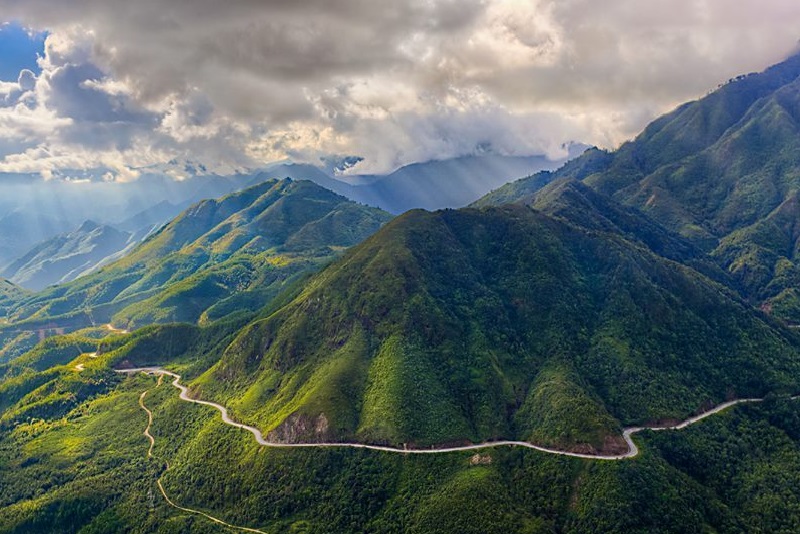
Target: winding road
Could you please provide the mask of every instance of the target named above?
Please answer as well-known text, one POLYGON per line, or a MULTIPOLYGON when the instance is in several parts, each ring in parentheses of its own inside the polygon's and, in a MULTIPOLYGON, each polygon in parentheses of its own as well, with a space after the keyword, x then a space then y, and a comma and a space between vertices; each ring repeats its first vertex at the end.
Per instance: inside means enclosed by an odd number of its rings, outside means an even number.
MULTIPOLYGON (((498 441, 462 446, 425 449, 412 449, 354 443, 298 443, 292 444, 268 442, 257 428, 232 421, 225 406, 216 403, 194 399, 189 396, 188 388, 180 383, 181 376, 159 367, 145 367, 116 371, 125 374, 143 373, 158 376, 157 387, 161 386, 164 375, 173 378, 171 384, 180 391, 180 399, 189 402, 209 406, 219 411, 224 423, 250 432, 261 446, 279 448, 327 448, 340 447, 374 450, 393 453, 410 454, 436 454, 452 452, 468 451, 505 446, 519 446, 551 454, 595 460, 619 460, 636 457, 640 451, 632 439, 633 434, 646 430, 680 430, 738 404, 762 402, 760 398, 747 398, 728 401, 675 425, 655 427, 628 427, 623 430, 623 437, 628 446, 627 453, 616 455, 597 455, 578 453, 547 448, 521 441, 498 441)), ((163 487, 162 478, 170 469, 169 463, 165 461, 166 469, 156 481, 158 487, 167 504, 179 510, 201 516, 217 524, 236 530, 261 534, 268 534, 263 531, 248 527, 233 525, 202 511, 180 506, 171 500, 163 487)), ((148 423, 143 433, 150 442, 147 457, 153 457, 155 439, 150 431, 153 423, 153 412, 146 407, 144 401, 149 390, 145 390, 139 397, 139 405, 147 413, 148 423)), ((793 401, 800 396, 792 396, 793 401)))
MULTIPOLYGON (((566 451, 544 447, 522 441, 502 440, 462 446, 421 449, 398 448, 396 447, 343 442, 333 443, 279 443, 267 441, 259 429, 234 421, 229 415, 227 408, 217 403, 194 399, 189 396, 188 388, 180 383, 181 376, 159 367, 145 367, 116 371, 120 373, 130 374, 141 373, 173 377, 172 385, 179 390, 181 400, 214 408, 220 412, 223 422, 231 426, 250 432, 261 446, 276 448, 345 448, 366 449, 393 453, 410 454, 438 454, 454 452, 470 451, 507 446, 517 446, 531 449, 546 453, 585 459, 610 461, 634 458, 640 453, 632 438, 634 434, 646 430, 660 431, 665 430, 680 430, 731 407, 739 404, 760 402, 764 399, 748 398, 734 400, 723 403, 707 411, 672 426, 628 427, 623 430, 623 437, 628 447, 628 451, 622 454, 589 454, 566 451)), ((144 393, 140 399, 140 404, 147 411, 152 423, 152 414, 143 405, 144 393)))

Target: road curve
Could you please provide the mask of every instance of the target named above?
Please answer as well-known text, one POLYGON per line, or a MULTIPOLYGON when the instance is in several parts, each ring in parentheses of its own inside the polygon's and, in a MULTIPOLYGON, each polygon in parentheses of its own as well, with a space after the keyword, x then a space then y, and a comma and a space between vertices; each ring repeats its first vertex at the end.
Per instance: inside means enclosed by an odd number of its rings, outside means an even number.
POLYGON ((147 413, 148 417, 148 423, 143 433, 147 437, 150 442, 150 446, 148 450, 147 456, 148 458, 153 456, 152 453, 155 443, 155 439, 150 432, 150 429, 153 423, 153 415, 151 411, 145 406, 144 401, 146 394, 149 392, 146 390, 140 395, 139 400, 139 404, 142 409, 147 413))
POLYGON ((231 419, 226 408, 220 404, 191 398, 187 387, 180 383, 181 376, 159 367, 144 367, 132 369, 118 370, 116 372, 128 374, 141 373, 173 377, 172 385, 180 390, 180 399, 189 402, 214 408, 220 412, 224 423, 250 432, 261 446, 275 448, 345 448, 366 449, 393 453, 412 454, 435 454, 470 451, 507 446, 517 446, 531 449, 546 453, 585 459, 610 461, 634 458, 640 453, 632 438, 634 434, 646 430, 660 431, 665 430, 680 430, 733 406, 740 404, 760 402, 764 399, 754 398, 747 398, 728 401, 675 425, 650 427, 630 427, 623 429, 623 437, 628 447, 628 451, 622 454, 610 455, 577 453, 544 447, 522 441, 504 440, 461 446, 424 449, 413 449, 357 443, 279 443, 267 441, 258 429, 235 421, 231 419))

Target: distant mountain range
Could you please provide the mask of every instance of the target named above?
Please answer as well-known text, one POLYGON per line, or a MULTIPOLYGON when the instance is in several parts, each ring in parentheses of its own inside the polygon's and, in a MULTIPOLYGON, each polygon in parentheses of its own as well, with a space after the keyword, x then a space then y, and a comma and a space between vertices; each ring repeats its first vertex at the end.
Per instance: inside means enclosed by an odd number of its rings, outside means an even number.
POLYGON ((33 290, 40 290, 50 285, 70 281, 92 270, 112 256, 124 250, 130 243, 133 235, 127 232, 122 232, 106 225, 99 225, 91 221, 87 221, 75 231, 55 237, 38 245, 32 250, 8 266, 0 275, 17 284, 33 290))
POLYGON ((424 162, 405 166, 387 175, 331 176, 317 166, 290 164, 278 165, 258 174, 257 179, 282 178, 288 177, 298 180, 309 180, 360 203, 381 208, 397 215, 411 209, 420 208, 430 210, 462 207, 516 178, 534 174, 539 171, 556 169, 568 160, 578 156, 589 147, 581 144, 572 144, 567 147, 565 158, 552 160, 543 156, 521 157, 488 155, 463 157, 445 160, 424 162))
MULTIPOLYGON (((35 177, 0 182, 0 265, 5 276, 27 288, 37 290, 60 281, 74 279, 76 258, 65 261, 53 247, 77 239, 81 231, 76 229, 88 219, 123 232, 130 232, 133 245, 193 203, 203 199, 215 198, 272 179, 309 180, 357 202, 398 213, 414 208, 436 209, 463 206, 509 181, 545 169, 554 169, 563 163, 564 159, 550 160, 544 157, 513 157, 486 155, 414 164, 384 176, 352 177, 361 185, 353 185, 312 165, 276 164, 261 172, 224 177, 200 175, 180 182, 151 170, 135 182, 123 184, 93 183, 41 183, 35 177), (53 252, 53 261, 46 264, 33 259, 45 249, 53 252), (39 266, 26 265, 30 261, 39 266)), ((108 240, 92 254, 82 254, 84 273, 98 266, 102 260, 100 250, 120 255, 131 246, 118 239, 119 248, 113 252, 108 240)), ((568 157, 575 157, 585 150, 585 145, 574 144, 569 146, 568 157)))
MULTIPOLYGON (((75 281, 51 287, 19 302, 8 314, 15 321, 40 323, 54 321, 72 325, 87 325, 111 320, 127 326, 173 321, 197 322, 201 316, 216 318, 227 314, 261 307, 290 280, 335 256, 339 251, 362 240, 388 220, 390 215, 379 210, 359 205, 309 182, 295 182, 289 179, 268 181, 217 200, 208 200, 195 204, 123 257, 75 281)), ((111 233, 122 241, 126 236, 104 228, 85 225, 72 241, 55 240, 52 248, 72 250, 88 243, 97 244, 95 237, 111 233)), ((43 249, 40 256, 50 254, 52 249, 43 249)), ((77 255, 65 254, 65 262, 77 255)), ((36 266, 36 254, 28 264, 36 266)))

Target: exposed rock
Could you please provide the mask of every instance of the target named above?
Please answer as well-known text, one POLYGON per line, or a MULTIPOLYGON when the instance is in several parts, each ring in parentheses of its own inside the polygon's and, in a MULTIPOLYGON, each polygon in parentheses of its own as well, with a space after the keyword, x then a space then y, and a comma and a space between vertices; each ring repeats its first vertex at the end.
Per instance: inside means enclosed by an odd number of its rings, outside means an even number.
POLYGON ((267 435, 267 439, 272 442, 279 443, 298 443, 302 442, 315 443, 323 442, 330 439, 329 430, 329 423, 325 414, 321 414, 317 417, 313 417, 303 414, 294 413, 285 419, 283 423, 273 430, 267 435))
POLYGON ((484 465, 488 465, 492 463, 492 457, 489 455, 481 455, 480 453, 476 453, 471 457, 469 462, 471 466, 484 465))

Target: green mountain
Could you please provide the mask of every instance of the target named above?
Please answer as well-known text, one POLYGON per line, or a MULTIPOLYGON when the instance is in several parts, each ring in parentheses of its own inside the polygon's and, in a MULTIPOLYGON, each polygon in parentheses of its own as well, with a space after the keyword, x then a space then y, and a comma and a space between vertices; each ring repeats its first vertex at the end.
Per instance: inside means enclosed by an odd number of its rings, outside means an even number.
POLYGON ((199 323, 155 325, 99 340, 92 330, 44 340, 29 352, 0 362, 0 532, 215 532, 221 521, 264 532, 561 533, 729 533, 800 532, 800 402, 788 397, 800 391, 800 337, 771 316, 792 317, 798 198, 791 190, 793 141, 774 101, 786 109, 800 62, 795 58, 761 74, 743 77, 653 123, 640 137, 613 153, 592 150, 563 168, 502 187, 469 209, 405 213, 331 261, 359 227, 379 226, 387 215, 352 204, 307 182, 273 182, 218 201, 197 204, 148 240, 134 254, 95 274, 94 292, 76 282, 61 294, 10 297, 12 318, 32 323, 35 303, 48 304, 40 320, 67 319, 84 306, 126 324, 185 319, 199 323), (731 398, 764 397, 764 401, 728 409, 684 430, 637 433, 641 455, 622 461, 581 459, 515 447, 420 455, 348 448, 272 448, 259 446, 250 433, 222 423, 216 410, 181 401, 168 381, 140 375, 123 377, 113 368, 165 365, 182 374, 191 395, 227 405, 233 418, 261 429, 270 440, 288 443, 346 441, 423 448, 509 438, 576 452, 621 452, 623 426, 676 422, 731 398), (328 265, 307 279, 288 269, 303 261, 315 266, 328 265), (141 434, 147 424, 154 443, 141 434))
POLYGON ((629 209, 590 203, 603 198, 582 186, 568 183, 552 188, 534 202, 542 211, 522 205, 430 213, 415 210, 400 217, 312 279, 292 302, 243 330, 214 367, 196 382, 199 393, 229 405, 237 416, 264 429, 276 440, 303 441, 351 440, 424 446, 514 437, 577 450, 618 450, 620 426, 680 418, 731 396, 755 396, 798 388, 798 340, 754 311, 730 290, 667 256, 715 269, 694 247, 629 209), (585 218, 575 223, 564 214, 577 213, 585 218))
POLYGON ((663 225, 681 234, 712 255, 732 276, 744 294, 763 309, 792 322, 800 322, 800 272, 797 266, 796 201, 800 183, 800 56, 795 56, 761 73, 738 77, 698 101, 687 103, 649 125, 644 132, 612 153, 591 150, 556 172, 539 174, 499 189, 475 204, 481 206, 524 200, 531 194, 553 179, 568 177, 583 180, 597 191, 642 211, 663 225))
POLYGON ((245 317, 204 326, 158 325, 91 344, 84 335, 50 339, 6 367, 0 394, 0 532, 130 531, 135 532, 213 532, 219 527, 187 507, 237 525, 269 532, 564 533, 601 532, 791 532, 800 527, 800 404, 780 394, 800 390, 800 339, 738 299, 731 290, 665 255, 692 261, 698 252, 683 239, 573 181, 549 185, 525 205, 429 213, 415 210, 397 218, 305 283, 294 286, 247 324, 245 317), (636 438, 643 453, 632 460, 609 462, 571 458, 517 448, 413 456, 344 448, 272 449, 259 447, 249 433, 221 424, 217 411, 179 401, 175 388, 145 376, 121 377, 112 367, 166 364, 182 373, 193 394, 225 403, 235 418, 258 426, 274 440, 305 441, 347 439, 421 447, 511 437, 578 451, 619 450, 621 425, 678 419, 730 397, 769 395, 764 404, 735 408, 680 432, 647 432, 636 438), (142 430, 149 421, 139 402, 152 411, 153 458, 142 430), (160 489, 180 508, 169 506, 160 489))
POLYGON ((231 313, 259 309, 289 281, 324 264, 345 248, 360 241, 376 230, 391 217, 386 213, 351 202, 310 182, 272 180, 217 200, 202 201, 188 209, 123 258, 87 276, 37 293, 9 310, 10 329, 47 324, 56 324, 73 328, 110 321, 130 327, 160 322, 179 321, 196 322, 201 319, 215 319, 231 313))

